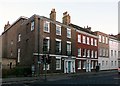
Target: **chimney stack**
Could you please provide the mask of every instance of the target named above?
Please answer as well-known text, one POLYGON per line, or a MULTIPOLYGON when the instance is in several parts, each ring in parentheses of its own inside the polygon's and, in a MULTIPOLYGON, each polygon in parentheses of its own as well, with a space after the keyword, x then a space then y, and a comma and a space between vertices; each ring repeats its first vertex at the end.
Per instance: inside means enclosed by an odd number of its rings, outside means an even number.
POLYGON ((63 17, 62 21, 63 19, 63 24, 67 24, 66 25, 70 24, 70 20, 71 22, 70 17, 70 16, 67 12, 67 11, 63 13, 63 17))
POLYGON ((8 21, 6 25, 4 27, 4 31, 10 26, 9 21, 8 21))
POLYGON ((50 19, 54 21, 56 21, 56 14, 55 9, 52 9, 50 15, 50 19))

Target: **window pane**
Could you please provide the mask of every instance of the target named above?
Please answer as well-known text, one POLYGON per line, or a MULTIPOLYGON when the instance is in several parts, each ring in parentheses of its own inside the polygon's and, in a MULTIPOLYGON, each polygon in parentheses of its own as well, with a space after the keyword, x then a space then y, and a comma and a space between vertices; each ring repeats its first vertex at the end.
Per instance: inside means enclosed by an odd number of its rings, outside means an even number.
POLYGON ((71 38, 71 29, 67 28, 67 37, 70 38, 71 38))
POLYGON ((31 24, 31 31, 34 30, 34 21, 32 21, 31 24))
POLYGON ((57 25, 56 26, 56 35, 61 35, 61 26, 57 25))
POLYGON ((45 32, 49 32, 50 31, 49 28, 49 22, 45 21, 44 24, 44 30, 45 32))

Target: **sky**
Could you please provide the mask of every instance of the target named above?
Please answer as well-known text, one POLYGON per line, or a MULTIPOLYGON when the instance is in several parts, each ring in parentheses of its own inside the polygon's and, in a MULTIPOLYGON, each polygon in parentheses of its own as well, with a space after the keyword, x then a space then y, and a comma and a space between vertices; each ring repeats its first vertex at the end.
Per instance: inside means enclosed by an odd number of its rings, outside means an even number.
POLYGON ((10 24, 12 24, 21 16, 30 17, 35 14, 42 16, 44 16, 49 18, 49 15, 52 9, 55 8, 56 12, 56 20, 62 22, 63 12, 67 11, 70 14, 71 18, 71 23, 75 24, 82 27, 87 27, 87 26, 91 27, 92 31, 99 31, 103 32, 107 34, 114 34, 114 35, 118 34, 118 1, 120 0, 0 0, 0 35, 4 30, 4 26, 9 20, 10 24))

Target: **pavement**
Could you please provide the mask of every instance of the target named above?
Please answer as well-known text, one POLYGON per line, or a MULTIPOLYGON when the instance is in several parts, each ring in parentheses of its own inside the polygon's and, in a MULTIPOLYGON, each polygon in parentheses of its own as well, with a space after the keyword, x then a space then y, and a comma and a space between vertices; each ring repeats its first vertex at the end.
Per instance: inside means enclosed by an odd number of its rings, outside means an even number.
POLYGON ((46 79, 45 80, 45 75, 41 75, 36 77, 19 77, 7 78, 3 78, 2 80, 2 84, 12 83, 23 82, 33 82, 38 80, 42 82, 46 80, 48 81, 52 81, 65 79, 69 79, 70 77, 77 76, 89 76, 93 75, 91 76, 98 74, 104 74, 102 73, 106 74, 105 73, 113 72, 113 73, 118 71, 116 70, 111 70, 107 71, 109 70, 106 71, 92 72, 76 73, 70 74, 59 73, 49 74, 46 75, 46 79))

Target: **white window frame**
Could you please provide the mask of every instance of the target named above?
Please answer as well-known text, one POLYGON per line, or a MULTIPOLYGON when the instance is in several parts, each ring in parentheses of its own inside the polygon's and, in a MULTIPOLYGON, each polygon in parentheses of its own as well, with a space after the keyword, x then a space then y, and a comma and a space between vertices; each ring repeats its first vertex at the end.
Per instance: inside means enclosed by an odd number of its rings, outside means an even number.
POLYGON ((117 61, 115 61, 115 67, 117 65, 117 61))
POLYGON ((103 56, 106 56, 105 49, 103 49, 103 56))
POLYGON ((83 61, 83 69, 86 69, 86 61, 83 61))
POLYGON ((86 45, 86 36, 81 37, 84 38, 82 40, 84 45, 85 43, 86 45))
POLYGON ((35 22, 33 20, 31 23, 31 31, 33 31, 35 27, 35 22))
POLYGON ((56 25, 56 35, 60 35, 61 37, 61 26, 60 25, 56 25), (58 30, 60 33, 57 33, 58 30))
POLYGON ((17 60, 18 64, 20 62, 20 58, 21 50, 22 49, 18 48, 18 53, 17 60))
POLYGON ((111 61, 111 66, 113 66, 113 61, 111 61))
POLYGON ((56 65, 57 65, 57 60, 59 60, 60 61, 59 64, 60 62, 59 67, 58 69, 57 66, 56 67, 56 70, 61 70, 61 59, 62 58, 56 57, 56 65))
POLYGON ((81 36, 82 35, 78 34, 78 42, 81 43, 81 36))
POLYGON ((91 69, 95 68, 94 67, 94 61, 91 61, 91 69))
POLYGON ((102 56, 102 48, 99 48, 99 56, 102 56))
POLYGON ((106 67, 108 65, 108 61, 106 61, 106 67))
POLYGON ((105 43, 105 38, 106 37, 102 36, 102 43, 105 43))
POLYGON ((83 49, 83 55, 84 53, 83 57, 86 57, 86 49, 83 49))
POLYGON ((47 50, 49 51, 50 47, 50 37, 46 37, 44 38, 48 40, 48 45, 46 46, 48 46, 47 50))
POLYGON ((102 61, 102 66, 104 66, 104 61, 102 61))
POLYGON ((95 51, 91 50, 91 58, 94 58, 94 52, 95 51))
POLYGON ((71 38, 71 29, 69 28, 67 28, 67 38, 71 38), (68 36, 68 34, 69 34, 69 35, 68 36))
POLYGON ((102 36, 100 34, 99 36, 99 42, 101 42, 101 40, 102 36))
POLYGON ((81 60, 79 60, 78 63, 78 69, 81 69, 81 60))
POLYGON ((44 32, 50 33, 50 22, 46 21, 44 21, 44 28, 44 32), (48 30, 45 29, 46 27, 46 23, 48 27, 47 26, 48 30))
POLYGON ((108 56, 108 49, 106 49, 106 56, 108 56))
POLYGON ((18 37, 18 42, 22 41, 21 40, 21 34, 19 32, 18 37))
POLYGON ((67 52, 70 51, 71 53, 71 42, 69 41, 67 41, 67 44, 70 44, 70 49, 69 51, 67 46, 67 52))
POLYGON ((96 60, 95 63, 95 67, 98 66, 98 62, 96 60))
POLYGON ((98 40, 94 39, 94 45, 97 46, 97 41, 98 40))
POLYGON ((91 38, 91 45, 93 45, 93 38, 91 38))
MULTIPOLYGON (((46 69, 49 70, 50 69, 50 65, 48 64, 46 64, 46 69)), ((45 63, 43 66, 43 70, 45 70, 45 63)))
POLYGON ((95 58, 97 58, 97 51, 95 51, 95 58))
POLYGON ((111 57, 113 57, 113 50, 111 50, 111 57))
POLYGON ((106 37, 106 44, 108 44, 108 37, 106 37))
POLYGON ((118 56, 117 55, 117 51, 115 49, 114 51, 114 57, 118 56))
POLYGON ((60 42, 59 50, 61 51, 61 40, 60 39, 56 39, 56 41, 60 42))
POLYGON ((78 57, 81 57, 81 48, 78 48, 78 57))
POLYGON ((87 50, 87 57, 90 57, 90 50, 87 50))
POLYGON ((89 39, 91 38, 87 37, 87 42, 88 46, 90 43, 89 39))

